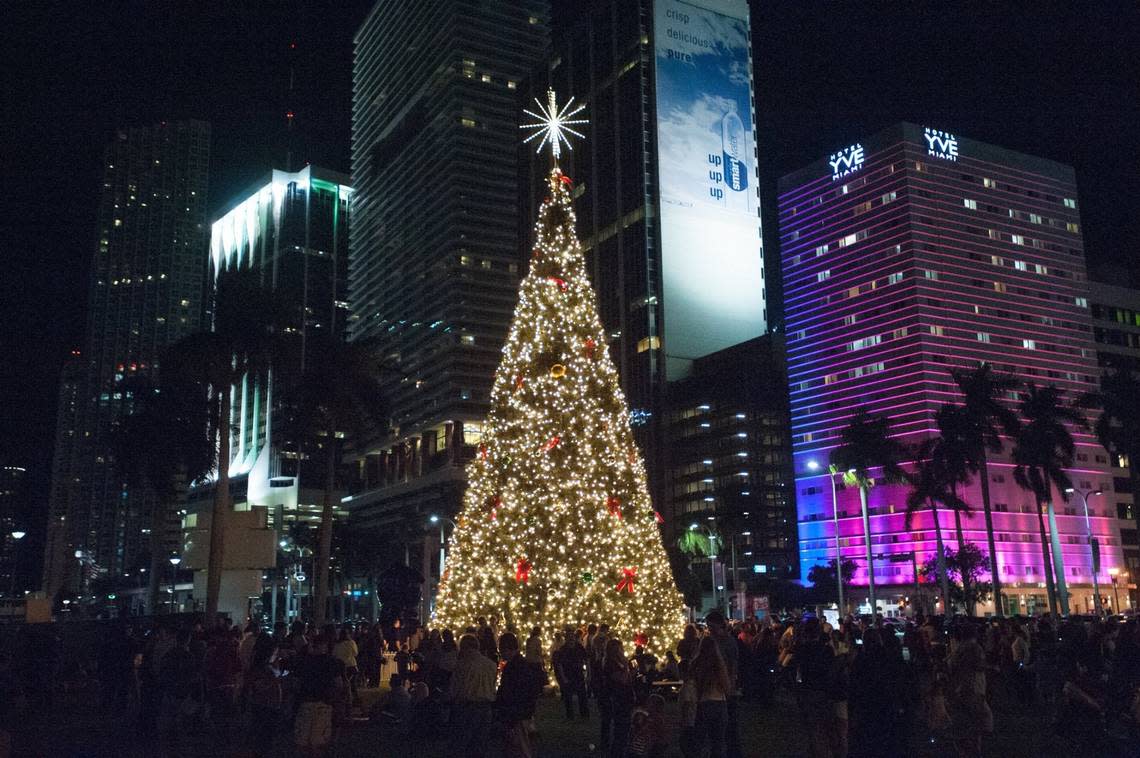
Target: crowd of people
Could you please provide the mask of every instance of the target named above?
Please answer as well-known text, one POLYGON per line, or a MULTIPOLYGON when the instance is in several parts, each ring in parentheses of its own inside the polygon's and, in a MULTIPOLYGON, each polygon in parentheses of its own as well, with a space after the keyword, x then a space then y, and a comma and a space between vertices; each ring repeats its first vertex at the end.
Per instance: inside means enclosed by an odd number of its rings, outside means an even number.
MULTIPOLYGON (((824 758, 918 753, 922 741, 927 751, 975 757, 1006 715, 1021 709, 1041 714, 1074 753, 1129 754, 1122 746, 1140 744, 1140 626, 1137 621, 1037 618, 947 620, 932 616, 903 620, 848 616, 833 624, 811 614, 746 622, 729 621, 716 610, 690 626, 660 659, 601 623, 560 629, 546 651, 542 628, 521 631, 482 617, 463 630, 370 624, 315 627, 301 622, 262 629, 258 625, 135 629, 119 623, 101 631, 92 669, 107 714, 123 714, 134 703, 139 739, 165 755, 193 755, 188 739, 207 722, 240 719, 248 753, 275 756, 288 739, 299 756, 327 755, 337 730, 356 722, 377 724, 391 744, 412 739, 447 741, 446 754, 458 756, 502 755, 522 758, 537 754, 537 701, 547 693, 560 695, 567 720, 596 720, 597 738, 590 751, 615 758, 662 757, 678 749, 684 757, 736 758, 753 753, 740 743, 740 701, 757 703, 749 708, 795 708, 803 739, 795 751, 824 758), (382 697, 362 693, 383 686, 382 697)), ((31 638, 26 649, 17 651, 9 669, 35 708, 51 710, 52 675, 64 680, 58 655, 40 638, 31 638)))

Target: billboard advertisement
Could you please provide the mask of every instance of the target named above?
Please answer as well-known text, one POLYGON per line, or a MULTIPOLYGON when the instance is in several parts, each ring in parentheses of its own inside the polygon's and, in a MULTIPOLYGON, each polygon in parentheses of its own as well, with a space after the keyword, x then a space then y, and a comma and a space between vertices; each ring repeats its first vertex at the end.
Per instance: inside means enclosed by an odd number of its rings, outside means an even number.
POLYGON ((762 334, 766 331, 762 244, 757 183, 748 10, 746 0, 656 0, 654 15, 658 157, 665 349, 668 380, 685 377, 692 360, 762 334))

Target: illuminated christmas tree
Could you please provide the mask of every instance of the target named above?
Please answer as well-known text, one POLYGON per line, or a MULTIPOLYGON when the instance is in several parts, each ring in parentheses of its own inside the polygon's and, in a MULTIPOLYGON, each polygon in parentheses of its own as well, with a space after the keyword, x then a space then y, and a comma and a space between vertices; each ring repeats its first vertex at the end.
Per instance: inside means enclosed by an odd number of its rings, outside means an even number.
POLYGON ((571 202, 572 181, 556 167, 560 144, 579 122, 569 104, 559 110, 551 93, 531 129, 550 147, 555 161, 549 177, 549 193, 540 210, 530 269, 520 286, 519 300, 491 393, 491 404, 478 453, 468 469, 469 483, 439 593, 437 623, 455 628, 468 627, 478 616, 495 617, 525 633, 538 624, 547 642, 566 625, 606 622, 627 645, 637 640, 659 655, 677 639, 684 622, 682 598, 675 586, 658 526, 661 520, 649 498, 644 465, 630 430, 628 410, 597 311, 596 296, 587 277, 571 202))

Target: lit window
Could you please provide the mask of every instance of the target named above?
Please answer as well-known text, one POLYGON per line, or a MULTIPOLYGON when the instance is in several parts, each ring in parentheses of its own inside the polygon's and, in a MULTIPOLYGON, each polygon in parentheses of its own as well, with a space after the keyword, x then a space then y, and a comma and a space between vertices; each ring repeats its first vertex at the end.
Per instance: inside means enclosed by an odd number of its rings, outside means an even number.
POLYGON ((928 327, 930 335, 939 336, 944 336, 944 327, 940 325, 929 325, 928 327))
POLYGON ((938 272, 934 271, 935 270, 924 269, 923 272, 925 279, 934 281, 938 281, 939 277, 938 272))
POLYGON ((1018 235, 1014 234, 1015 235, 1011 235, 1011 242, 1016 245, 1025 245, 1025 239, 1022 235, 1018 235))
POLYGON ((462 344, 467 345, 475 345, 475 337, 472 335, 465 334, 461 336, 461 340, 462 344))
POLYGON ((1079 233, 1079 225, 1071 222, 1066 222, 1066 230, 1072 233, 1079 233))
POLYGON ((460 255, 459 258, 460 265, 466 266, 471 264, 471 257, 467 255, 460 255))
POLYGON ((897 191, 892 191, 881 196, 881 203, 885 205, 896 200, 897 198, 897 191))
POLYGON ((1028 217, 1030 222, 1036 224, 1042 224, 1043 222, 1042 217, 1038 214, 1029 213, 1028 217))
POLYGON ((1074 300, 1076 306, 1084 308, 1088 308, 1088 303, 1087 298, 1083 297, 1075 297, 1074 300))
POLYGON ((977 332, 976 337, 977 341, 984 343, 990 343, 990 334, 983 332, 977 332))
POLYGON ((1034 269, 1036 274, 1047 275, 1048 273, 1048 267, 1041 264, 1034 264, 1034 269))
POLYGON ((1030 350, 1035 350, 1035 340, 1029 339, 1023 339, 1022 342, 1023 348, 1030 350))
POLYGON ((461 123, 464 127, 471 128, 476 127, 476 122, 474 119, 467 117, 461 117, 461 123))
POLYGON ((994 189, 996 189, 997 185, 996 181, 990 178, 984 177, 982 181, 984 187, 994 189))
POLYGON ((971 210, 977 210, 977 204, 976 200, 967 198, 963 200, 964 207, 965 207, 971 210))
POLYGON ((531 25, 537 25, 539 21, 538 17, 533 16, 528 17, 528 23, 531 25))
POLYGON ((190 301, 187 299, 182 299, 179 304, 183 307, 187 307, 190 305, 190 301))
POLYGON ((827 253, 829 249, 829 245, 825 244, 816 248, 815 253, 816 257, 819 257, 827 253))
POLYGON ((1019 271, 1028 271, 1028 266, 1027 262, 1019 260, 1014 260, 1014 268, 1019 271))
POLYGON ((647 351, 660 349, 660 339, 658 336, 644 337, 638 341, 637 350, 639 354, 647 351))
POLYGON ((855 206, 853 210, 853 215, 858 216, 871 210, 871 201, 866 201, 855 206))
POLYGON ((492 79, 491 75, 486 73, 484 73, 481 77, 481 81, 485 83, 491 83, 492 79))
POLYGON ((896 284, 902 281, 904 277, 904 272, 896 272, 888 275, 888 284, 896 284))
POLYGON ((507 85, 509 89, 513 90, 517 89, 518 83, 517 81, 513 80, 508 80, 507 85))
POLYGON ((854 325, 857 321, 857 315, 846 315, 843 320, 845 326, 849 326, 854 325))
POLYGON ((1064 198, 1063 203, 1064 207, 1072 209, 1076 209, 1076 200, 1072 198, 1064 198))
POLYGON ((849 351, 856 351, 880 344, 881 340, 881 335, 873 335, 867 337, 855 340, 848 344, 847 349, 849 351))
POLYGON ((1007 286, 1005 283, 998 281, 994 281, 993 286, 994 290, 999 293, 1007 293, 1007 286))
POLYGON ((925 171, 925 165, 920 161, 915 161, 915 170, 920 173, 925 171))
POLYGON ((483 259, 481 262, 481 267, 485 269, 492 269, 492 261, 488 259, 483 259))
POLYGON ((829 279, 831 275, 830 269, 817 272, 817 282, 821 283, 829 279))
POLYGON ((1000 256, 991 255, 991 264, 998 266, 1004 266, 1004 258, 1000 256))
POLYGON ((992 240, 996 240, 1000 239, 1000 235, 998 231, 994 229, 988 229, 987 234, 988 238, 992 240))

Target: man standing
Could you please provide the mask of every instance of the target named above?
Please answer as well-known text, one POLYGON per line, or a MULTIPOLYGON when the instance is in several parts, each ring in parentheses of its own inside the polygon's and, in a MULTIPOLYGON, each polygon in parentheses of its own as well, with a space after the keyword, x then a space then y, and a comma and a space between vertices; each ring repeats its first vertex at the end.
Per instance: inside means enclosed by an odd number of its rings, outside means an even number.
POLYGON ((463 634, 459 641, 459 652, 449 685, 449 695, 452 705, 455 755, 475 757, 484 755, 484 744, 491 719, 495 690, 497 668, 494 662, 481 652, 478 638, 472 634, 463 634))
POLYGON ((742 758, 738 724, 738 693, 739 657, 738 640, 729 633, 726 620, 721 612, 714 610, 707 615, 705 620, 711 636, 714 640, 728 670, 730 686, 730 690, 726 695, 728 716, 726 740, 726 748, 727 758, 742 758))
POLYGON ((568 626, 564 630, 565 642, 552 656, 552 664, 561 690, 568 720, 573 718, 573 700, 577 696, 580 715, 585 720, 589 715, 589 708, 586 693, 585 669, 589 658, 575 630, 568 626))
POLYGON ((526 660, 519 652, 519 644, 515 635, 508 632, 500 636, 499 651, 505 662, 495 703, 500 719, 504 722, 506 729, 504 752, 505 758, 530 758, 534 757, 533 736, 534 729, 533 720, 537 701, 546 682, 546 676, 542 669, 526 660))

